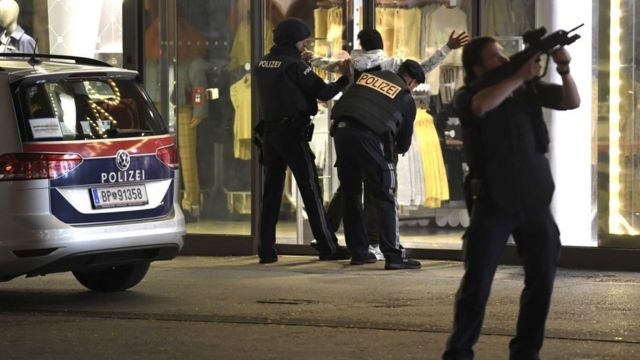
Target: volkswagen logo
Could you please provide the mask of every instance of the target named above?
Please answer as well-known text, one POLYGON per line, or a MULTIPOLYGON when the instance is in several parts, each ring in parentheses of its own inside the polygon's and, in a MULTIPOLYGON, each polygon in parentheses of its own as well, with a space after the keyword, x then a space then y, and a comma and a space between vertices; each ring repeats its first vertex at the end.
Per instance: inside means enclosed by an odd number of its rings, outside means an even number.
POLYGON ((130 157, 126 150, 120 150, 116 153, 116 157, 115 159, 117 167, 122 171, 123 171, 127 170, 130 164, 130 157))

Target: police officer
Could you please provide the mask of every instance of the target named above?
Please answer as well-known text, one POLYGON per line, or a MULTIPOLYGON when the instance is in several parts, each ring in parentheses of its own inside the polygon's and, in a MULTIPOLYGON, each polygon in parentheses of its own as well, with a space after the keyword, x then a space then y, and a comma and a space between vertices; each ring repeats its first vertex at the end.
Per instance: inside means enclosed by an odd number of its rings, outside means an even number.
POLYGON ((275 44, 255 67, 255 76, 260 97, 261 115, 264 127, 262 151, 262 163, 264 167, 264 185, 262 211, 260 217, 260 242, 259 251, 260 263, 272 263, 277 261, 277 254, 275 248, 275 234, 287 166, 291 169, 300 191, 314 237, 317 241, 320 260, 349 259, 348 250, 338 246, 335 234, 328 228, 325 211, 322 203, 314 157, 309 145, 313 129, 309 118, 317 113, 317 99, 326 101, 331 99, 343 89, 350 81, 344 75, 335 82, 327 84, 324 80, 314 73, 309 65, 301 60, 301 54, 305 49, 305 43, 311 34, 309 27, 301 20, 296 18, 287 18, 276 26, 273 33, 275 44))
POLYGON ((447 343, 443 359, 472 359, 474 354, 472 349, 480 334, 486 305, 500 256, 511 233, 515 241, 519 255, 523 258, 525 287, 522 293, 515 337, 510 342, 510 359, 539 359, 539 351, 543 344, 545 323, 550 303, 560 246, 559 232, 549 207, 553 195, 554 185, 546 153, 548 149, 549 139, 541 107, 563 110, 579 107, 580 99, 569 69, 570 56, 563 47, 551 53, 563 84, 550 84, 536 79, 541 68, 536 56, 507 78, 495 80, 494 85, 482 87, 475 80, 509 61, 497 40, 491 37, 480 37, 472 40, 464 49, 462 59, 465 72, 465 86, 457 92, 454 103, 463 125, 465 151, 470 165, 470 177, 466 189, 472 196, 471 222, 464 236, 464 250, 465 272, 456 296, 453 329, 447 343))
POLYGON ((342 187, 345 237, 352 255, 351 265, 360 265, 377 261, 375 255, 368 252, 369 245, 364 224, 362 205, 362 182, 366 182, 374 201, 379 220, 378 226, 381 250, 385 258, 385 269, 420 269, 420 262, 405 257, 399 242, 397 209, 394 194, 396 185, 393 165, 394 149, 403 154, 410 148, 416 111, 416 106, 410 92, 420 83, 425 81, 424 71, 416 61, 406 60, 400 67, 397 74, 388 70, 364 72, 358 77, 354 84, 335 105, 332 111, 334 121, 332 129, 337 157, 338 174, 342 187))

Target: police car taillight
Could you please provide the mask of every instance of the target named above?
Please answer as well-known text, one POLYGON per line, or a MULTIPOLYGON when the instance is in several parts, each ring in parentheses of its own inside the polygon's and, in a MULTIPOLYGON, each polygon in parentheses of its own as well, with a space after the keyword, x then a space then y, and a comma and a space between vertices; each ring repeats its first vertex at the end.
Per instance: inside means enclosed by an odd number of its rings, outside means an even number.
POLYGON ((178 154, 177 149, 174 144, 169 146, 157 149, 156 153, 156 157, 167 166, 172 169, 178 169, 179 165, 178 154))
POLYGON ((82 162, 81 156, 77 154, 59 154, 37 153, 16 153, 12 154, 4 154, 0 155, 0 181, 32 180, 41 179, 54 179, 62 176, 71 171, 82 162))

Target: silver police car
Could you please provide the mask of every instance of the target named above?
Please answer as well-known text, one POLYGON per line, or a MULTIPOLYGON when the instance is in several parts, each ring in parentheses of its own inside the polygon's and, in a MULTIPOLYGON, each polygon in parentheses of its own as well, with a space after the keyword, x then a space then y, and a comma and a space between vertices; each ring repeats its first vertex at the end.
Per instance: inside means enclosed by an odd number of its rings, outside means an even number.
POLYGON ((111 67, 93 59, 48 55, 0 54, 0 140, 0 282, 24 275, 28 277, 70 270, 81 284, 94 291, 122 291, 139 283, 147 272, 151 261, 172 259, 180 252, 185 231, 184 217, 176 201, 178 183, 178 159, 175 141, 142 87, 136 72, 111 67))

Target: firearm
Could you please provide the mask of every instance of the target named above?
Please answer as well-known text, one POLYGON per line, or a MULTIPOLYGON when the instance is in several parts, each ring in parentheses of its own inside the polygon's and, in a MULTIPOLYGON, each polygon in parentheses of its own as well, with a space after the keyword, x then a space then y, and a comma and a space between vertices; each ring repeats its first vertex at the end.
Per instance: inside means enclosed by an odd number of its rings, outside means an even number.
POLYGON ((544 77, 548 68, 550 53, 557 47, 571 44, 581 37, 577 34, 569 35, 584 25, 584 23, 568 31, 558 30, 546 36, 546 29, 543 27, 523 33, 523 40, 527 47, 523 50, 511 56, 509 62, 501 66, 486 73, 468 86, 473 91, 478 91, 482 89, 493 85, 507 78, 515 73, 528 61, 534 56, 539 53, 547 54, 546 62, 543 73, 537 77, 538 79, 544 77))

